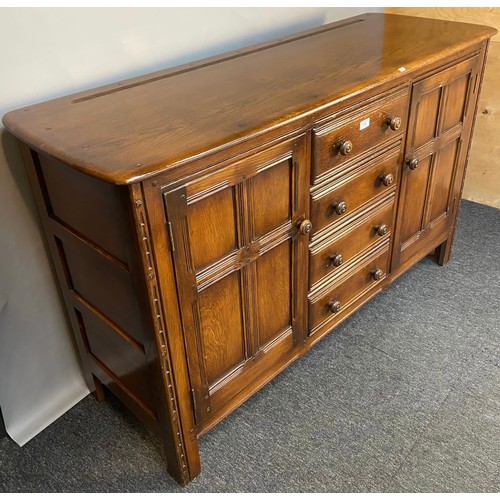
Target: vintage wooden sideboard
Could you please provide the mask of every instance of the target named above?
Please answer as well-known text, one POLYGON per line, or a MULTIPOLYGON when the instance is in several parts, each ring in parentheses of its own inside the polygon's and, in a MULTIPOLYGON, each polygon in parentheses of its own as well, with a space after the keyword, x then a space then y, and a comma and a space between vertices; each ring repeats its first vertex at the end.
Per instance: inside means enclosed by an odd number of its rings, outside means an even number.
POLYGON ((23 155, 35 195, 87 382, 100 399, 105 385, 164 441, 169 473, 183 485, 200 473, 198 438, 336 326, 423 257, 432 253, 440 266, 449 259, 489 38, 497 32, 490 27, 380 14, 366 14, 251 47, 10 112, 2 120, 9 131, 20 139, 23 155))

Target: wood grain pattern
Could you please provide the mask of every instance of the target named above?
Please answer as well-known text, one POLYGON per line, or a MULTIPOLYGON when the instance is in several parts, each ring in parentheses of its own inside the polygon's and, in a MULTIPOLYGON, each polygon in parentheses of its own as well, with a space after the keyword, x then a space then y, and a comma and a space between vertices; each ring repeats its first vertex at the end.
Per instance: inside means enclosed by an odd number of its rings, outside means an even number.
POLYGON ((93 245, 101 252, 106 252, 110 258, 116 258, 118 264, 126 267, 126 221, 121 210, 119 188, 99 181, 68 168, 65 164, 44 155, 38 155, 36 159, 37 163, 37 174, 44 193, 49 215, 52 219, 72 232, 85 239, 87 243, 93 245))
POLYGON ((433 171, 432 189, 429 194, 429 207, 427 211, 427 222, 428 224, 440 217, 445 216, 450 202, 450 197, 454 172, 459 151, 460 141, 455 139, 443 147, 438 153, 434 162, 433 171))
MULTIPOLYGON (((444 20, 455 22, 467 23, 492 26, 496 28, 500 26, 500 10, 495 7, 404 7, 388 7, 384 8, 384 13, 428 18, 444 20)), ((497 33, 492 36, 492 41, 500 42, 500 35, 497 33)))
POLYGON ((226 188, 206 198, 189 205, 187 215, 190 238, 196 240, 200 243, 191 249, 194 267, 199 269, 223 257, 236 248, 237 244, 235 213, 235 200, 233 188, 226 188))
POLYGON ((404 66, 408 75, 440 57, 488 38, 495 32, 486 27, 437 23, 432 20, 370 14, 322 27, 313 35, 300 35, 286 43, 275 42, 257 50, 248 50, 244 56, 221 58, 219 62, 200 63, 193 79, 191 68, 147 76, 140 80, 65 97, 12 112, 3 117, 5 126, 15 135, 36 148, 42 147, 49 154, 84 172, 114 183, 129 183, 155 175, 188 158, 207 153, 273 127, 285 116, 290 119, 365 88, 369 88, 396 76, 400 67, 404 66), (420 43, 414 44, 411 32, 418 32, 420 43), (331 57, 333 46, 336 57, 331 57))
POLYGON ((394 205, 394 195, 379 206, 373 207, 359 217, 349 221, 316 245, 311 246, 309 283, 311 288, 321 285, 320 280, 327 279, 331 280, 333 275, 339 275, 349 268, 352 260, 384 238, 389 238, 391 234, 394 205), (388 232, 383 236, 378 235, 375 228, 383 224, 388 232), (342 263, 336 266, 333 262, 332 256, 342 256, 342 263))
POLYGON ((406 119, 409 95, 407 87, 398 91, 392 90, 388 93, 380 96, 371 104, 360 109, 356 108, 353 112, 324 124, 314 130, 313 155, 313 182, 330 170, 340 167, 345 163, 356 158, 375 146, 379 146, 385 142, 393 141, 403 134, 406 128, 406 119), (347 155, 342 155, 337 144, 348 139, 352 144, 352 149, 347 155), (401 125, 396 131, 392 130, 386 120, 397 117, 401 120, 401 125))
POLYGON ((288 329, 292 329, 291 290, 291 276, 290 269, 292 269, 290 239, 267 252, 257 261, 256 305, 258 314, 258 342, 260 349, 288 329))
POLYGON ((309 316, 310 330, 312 335, 327 322, 333 328, 335 321, 335 315, 344 309, 348 309, 352 302, 368 292, 375 287, 380 285, 385 276, 388 265, 388 241, 385 244, 374 256, 363 261, 355 268, 353 272, 346 276, 344 280, 327 285, 324 289, 311 296, 309 306, 309 316), (376 281, 372 277, 371 272, 379 269, 382 271, 382 278, 376 281), (338 311, 334 312, 329 308, 332 301, 338 301, 339 305, 338 311))
POLYGON ((311 219, 313 223, 313 236, 327 226, 340 223, 344 219, 356 213, 359 208, 376 197, 382 197, 396 188, 398 176, 401 150, 397 147, 382 157, 377 157, 373 161, 359 165, 346 175, 320 191, 313 193, 311 204, 311 219), (396 179, 390 186, 385 186, 379 177, 389 173, 396 179), (340 214, 336 213, 334 206, 339 203, 345 203, 346 208, 344 213, 340 214))
POLYGON ((433 159, 432 155, 419 158, 418 168, 411 172, 408 176, 405 192, 405 196, 402 202, 406 216, 402 217, 401 224, 400 237, 402 242, 407 242, 412 237, 418 234, 423 224, 423 214, 425 206, 426 191, 431 168, 431 163, 433 159))
POLYGON ((168 421, 159 418, 155 378, 153 374, 151 360, 157 351, 151 349, 151 330, 143 321, 144 317, 136 299, 141 289, 137 287, 132 247, 133 236, 127 213, 127 194, 124 190, 80 174, 48 159, 40 159, 38 154, 27 148, 21 148, 26 164, 59 282, 61 293, 66 306, 84 376, 91 391, 95 390, 98 398, 102 397, 103 383, 122 400, 136 416, 155 432, 162 433, 162 426, 168 426, 168 421), (108 224, 123 228, 116 241, 104 233, 108 224), (93 207, 86 207, 86 200, 95 202, 93 207), (70 202, 72 194, 76 205, 69 207, 70 202), (127 256, 123 263, 116 255, 127 256), (67 183, 68 193, 62 193, 67 183), (57 205, 58 217, 53 211, 57 205), (109 284, 108 294, 104 292, 109 284))
POLYGON ((244 362, 246 356, 242 320, 242 301, 240 293, 239 273, 233 273, 198 294, 200 311, 202 344, 207 379, 209 387, 238 365, 244 362))
POLYGON ((447 100, 453 104, 448 111, 443 117, 442 126, 442 131, 447 131, 458 124, 463 122, 466 109, 467 99, 468 95, 467 90, 468 90, 470 74, 466 74, 449 83, 447 87, 447 100))
POLYGON ((306 180, 309 175, 305 137, 301 136, 284 142, 243 160, 238 160, 193 180, 185 186, 165 193, 167 217, 172 226, 175 245, 174 257, 182 318, 185 331, 191 332, 186 337, 191 383, 195 394, 197 420, 202 423, 228 403, 223 396, 230 397, 254 380, 252 373, 261 373, 260 364, 267 365, 277 349, 280 358, 295 345, 289 340, 299 334, 295 321, 303 321, 301 308, 292 309, 292 298, 304 297, 307 292, 307 280, 293 268, 295 261, 304 263, 307 271, 307 237, 298 237, 297 221, 304 216, 308 190, 306 180), (191 266, 191 255, 195 264, 191 266))
POLYGON ((442 87, 438 85, 435 88, 423 94, 419 103, 419 115, 426 118, 420 121, 415 128, 414 133, 413 143, 416 148, 425 144, 434 138, 436 134, 436 130, 438 125, 437 120, 439 115, 438 111, 442 93, 442 87))
POLYGON ((71 278, 71 288, 70 293, 75 295, 77 299, 89 303, 107 317, 113 323, 140 342, 144 340, 139 313, 136 303, 134 289, 128 272, 118 267, 86 245, 81 243, 77 238, 71 238, 64 241, 64 252, 71 278))
POLYGON ((291 168, 289 159, 267 168, 252 179, 253 212, 253 238, 257 238, 291 219, 291 200, 290 196, 291 190, 291 168))
POLYGON ((154 406, 153 389, 150 378, 150 373, 147 367, 145 351, 138 349, 129 342, 124 342, 116 331, 85 308, 80 307, 76 312, 81 326, 81 332, 88 347, 88 352, 98 359, 109 368, 122 383, 131 392, 149 408, 152 414, 154 406))
POLYGON ((364 15, 281 40, 67 98, 9 114, 5 120, 25 141, 22 148, 87 381, 102 400, 104 384, 162 438, 169 472, 182 485, 200 473, 198 438, 363 304, 433 250, 440 266, 449 260, 489 36, 495 34, 493 29, 395 16, 364 15), (344 159, 331 154, 332 141, 339 139, 344 159), (55 128, 47 124, 39 136, 40 121, 59 119, 55 128))
POLYGON ((398 249, 393 264, 395 268, 402 265, 416 254, 421 247, 431 249, 426 246, 437 235, 447 231, 452 227, 456 213, 460 187, 456 183, 457 171, 463 171, 470 133, 479 87, 480 55, 476 55, 416 82, 413 86, 406 154, 407 160, 418 159, 417 169, 410 169, 407 165, 403 171, 401 191, 401 202, 405 208, 404 216, 400 214, 398 224, 396 242, 398 249))
POLYGON ((146 219, 144 206, 137 201, 147 201, 151 194, 156 201, 163 198, 156 182, 146 186, 138 184, 131 186, 128 193, 129 199, 129 215, 131 223, 135 230, 133 261, 134 276, 137 290, 145 289, 144 293, 137 293, 138 300, 142 307, 144 320, 153 335, 147 348, 148 363, 152 369, 152 380, 158 413, 162 423, 157 431, 164 445, 168 471, 180 484, 185 484, 200 473, 200 460, 197 442, 194 431, 196 420, 192 405, 196 400, 196 393, 194 400, 188 374, 185 341, 178 311, 178 295, 175 284, 170 242, 165 231, 164 203, 149 203, 148 215, 146 219))
MULTIPOLYGON (((500 87, 498 83, 498 75, 500 71, 500 34, 495 34, 491 40, 488 55, 488 61, 485 72, 483 86, 479 102, 478 112, 463 191, 462 198, 500 208, 500 170, 499 166, 500 150, 500 144, 497 139, 500 135, 500 111, 498 105, 500 101, 500 87)), ((402 8, 393 7, 383 9, 387 13, 430 18, 493 26, 500 29, 500 9, 496 7, 416 7, 402 8)))

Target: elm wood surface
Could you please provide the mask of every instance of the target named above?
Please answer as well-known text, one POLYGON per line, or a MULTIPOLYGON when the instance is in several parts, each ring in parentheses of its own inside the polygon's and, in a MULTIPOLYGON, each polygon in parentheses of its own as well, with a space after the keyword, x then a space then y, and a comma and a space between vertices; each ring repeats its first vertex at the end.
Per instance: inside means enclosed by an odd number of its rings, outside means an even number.
POLYGON ((104 384, 163 439, 168 470, 179 483, 186 484, 200 472, 197 437, 205 432, 424 255, 437 250, 438 263, 445 263, 449 254, 488 41, 495 29, 393 16, 365 15, 247 49, 9 113, 3 123, 22 140, 22 149, 87 382, 100 398, 104 384), (345 257, 335 271, 321 271, 317 256, 331 248, 345 257), (342 161, 333 152, 340 137, 344 141, 342 161), (416 170, 407 168, 405 159, 420 158, 416 170), (338 128, 353 134, 350 139, 335 135, 338 128))
POLYGON ((388 239, 391 234, 394 206, 394 192, 389 197, 385 199, 378 205, 369 209, 353 220, 348 221, 345 225, 333 231, 333 234, 328 233, 323 241, 311 247, 309 281, 311 287, 321 286, 321 281, 340 274, 349 267, 350 262, 368 248, 377 244, 382 238, 388 239), (378 232, 383 225, 385 229, 384 235, 378 232))
POLYGON ((362 296, 369 293, 374 287, 379 286, 387 271, 389 263, 389 242, 386 240, 373 251, 373 255, 370 255, 351 269, 351 272, 341 278, 340 282, 336 280, 327 284, 320 291, 310 295, 309 308, 309 328, 312 335, 321 327, 336 320, 335 314, 343 309, 347 309, 362 296), (332 302, 338 304, 334 311, 331 307, 332 302))
POLYGON ((128 183, 152 176, 182 161, 227 145, 249 135, 259 133, 316 108, 394 79, 404 66, 407 77, 429 64, 468 48, 496 34, 493 28, 407 17, 376 14, 364 14, 359 16, 245 50, 235 51, 221 57, 187 65, 31 106, 7 115, 3 120, 9 130, 33 147, 38 148, 80 170, 113 183, 128 183))
POLYGON ((241 389, 242 378, 249 383, 269 357, 282 357, 300 343, 306 330, 303 306, 307 289, 307 237, 298 230, 305 218, 308 195, 308 149, 305 135, 291 141, 287 141, 256 155, 234 163, 181 188, 164 192, 168 223, 172 226, 177 285, 183 324, 190 333, 186 340, 197 422, 201 422, 241 389))
POLYGON ((399 218, 396 239, 399 248, 395 255, 395 266, 401 265, 427 246, 427 240, 436 235, 446 233, 451 227, 460 197, 466 157, 469 148, 471 124, 474 117, 479 86, 481 55, 477 55, 436 74, 413 83, 412 100, 406 150, 406 160, 419 160, 414 169, 409 163, 403 171, 401 192, 402 202, 407 208, 404 212, 405 216, 399 218))
POLYGON ((375 158, 357 165, 341 178, 319 190, 312 191, 311 200, 311 219, 313 226, 313 239, 318 237, 318 233, 332 225, 339 224, 342 220, 355 214, 362 210, 365 204, 384 197, 390 192, 394 192, 397 186, 397 181, 386 186, 380 177, 390 174, 394 179, 398 179, 402 155, 400 142, 394 148, 375 158))
POLYGON ((401 136, 405 129, 408 101, 408 88, 406 87, 398 91, 392 90, 385 95, 379 97, 371 104, 361 107, 357 106, 354 110, 319 127, 315 128, 313 142, 313 179, 315 183, 327 172, 343 166, 345 162, 357 157, 375 146, 379 146, 386 142, 392 141, 401 136), (398 120, 399 125, 393 130, 390 125, 394 118, 398 120), (347 143, 350 148, 345 148, 347 143))
MULTIPOLYGON (((500 170, 498 166, 498 159, 500 155, 500 144, 497 139, 500 135, 500 116, 498 112, 498 106, 500 102, 500 89, 497 76, 500 72, 500 34, 492 37, 488 52, 488 62, 485 74, 480 100, 478 106, 480 110, 475 128, 467 170, 463 194, 464 198, 500 208, 500 170)), ((386 13, 406 15, 489 25, 498 28, 500 24, 500 9, 493 7, 484 8, 474 7, 427 7, 401 8, 394 7, 383 9, 386 13)))
POLYGON ((148 244, 148 233, 143 213, 137 214, 139 207, 129 201, 135 197, 128 191, 138 189, 111 185, 68 168, 60 177, 60 162, 32 151, 22 144, 22 151, 55 268, 86 382, 99 400, 103 398, 102 383, 115 393, 146 425, 169 445, 165 447, 168 470, 180 483, 185 483, 199 471, 197 443, 179 431, 177 402, 172 400, 172 379, 168 377, 170 364, 165 340, 160 341, 157 326, 162 318, 158 299, 148 299, 149 291, 157 285, 150 277, 152 263, 145 248, 148 244), (193 457, 189 466, 182 456, 183 447, 194 448, 193 457), (102 247, 118 249, 125 258, 124 262, 102 247), (64 198, 73 200, 66 205, 52 202, 64 198), (123 231, 106 230, 107 226, 119 226, 123 231), (154 311, 147 311, 153 302, 154 311), (60 211, 54 212, 54 206, 59 206, 60 211), (96 226, 103 229, 96 232, 96 226))

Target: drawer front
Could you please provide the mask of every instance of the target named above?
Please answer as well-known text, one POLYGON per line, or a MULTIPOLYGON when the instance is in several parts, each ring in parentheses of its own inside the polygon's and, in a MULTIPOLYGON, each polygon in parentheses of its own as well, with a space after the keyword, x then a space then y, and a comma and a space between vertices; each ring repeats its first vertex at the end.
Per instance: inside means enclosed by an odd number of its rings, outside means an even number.
POLYGON ((336 232, 334 237, 327 239, 311 249, 310 256, 310 286, 323 279, 333 277, 340 274, 349 268, 353 259, 369 248, 385 239, 389 239, 392 231, 392 226, 394 202, 394 194, 379 206, 353 221, 343 228, 336 232))
POLYGON ((393 140, 402 134, 406 128, 408 101, 409 91, 405 88, 397 93, 381 98, 374 103, 357 110, 314 130, 313 149, 313 170, 312 174, 314 183, 329 171, 336 168, 366 152, 370 149, 378 146, 385 142, 393 140))
POLYGON ((399 147, 386 154, 383 158, 379 157, 361 168, 355 170, 331 186, 324 189, 320 192, 316 192, 312 195, 311 210, 311 218, 313 225, 313 236, 327 226, 335 223, 346 218, 364 204, 376 197, 382 196, 390 191, 394 191, 398 181, 400 151, 399 147))
POLYGON ((327 291, 322 294, 318 294, 310 297, 309 304, 309 320, 310 330, 314 334, 314 330, 327 322, 333 322, 336 316, 341 314, 345 310, 359 298, 378 286, 385 278, 388 267, 389 247, 388 242, 375 254, 361 262, 351 273, 347 274, 343 280, 329 286, 327 291))

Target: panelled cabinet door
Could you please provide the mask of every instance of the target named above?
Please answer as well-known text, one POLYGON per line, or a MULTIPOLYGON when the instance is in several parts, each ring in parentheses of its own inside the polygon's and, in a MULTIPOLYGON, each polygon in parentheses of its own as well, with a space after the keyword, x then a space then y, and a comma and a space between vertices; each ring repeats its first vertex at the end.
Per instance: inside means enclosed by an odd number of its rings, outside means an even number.
POLYGON ((172 239, 174 262, 196 419, 198 424, 228 403, 247 385, 254 383, 288 359, 295 346, 303 342, 306 328, 305 308, 307 289, 308 237, 300 232, 299 226, 307 217, 309 175, 307 141, 301 136, 196 179, 180 188, 163 193, 172 239))
POLYGON ((453 222, 453 214, 457 207, 463 172, 465 165, 469 136, 478 90, 478 74, 480 55, 469 58, 445 70, 416 82, 413 86, 406 152, 402 178, 399 214, 399 218, 397 222, 396 245, 393 268, 403 264, 422 252, 429 252, 444 239, 453 222))

